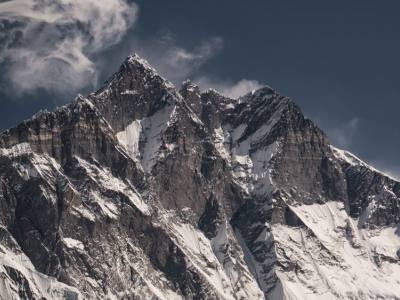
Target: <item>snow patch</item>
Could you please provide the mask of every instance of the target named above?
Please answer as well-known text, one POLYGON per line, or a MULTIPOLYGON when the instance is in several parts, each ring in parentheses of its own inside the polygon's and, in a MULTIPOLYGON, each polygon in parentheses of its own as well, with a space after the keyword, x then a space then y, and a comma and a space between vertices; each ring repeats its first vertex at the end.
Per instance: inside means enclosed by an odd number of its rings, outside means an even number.
POLYGON ((20 143, 8 148, 0 148, 0 155, 7 156, 11 158, 14 158, 25 154, 32 153, 32 150, 30 144, 26 142, 22 143, 20 143))
POLYGON ((129 156, 136 161, 140 159, 139 142, 141 131, 142 131, 141 120, 135 120, 125 128, 125 130, 117 133, 117 138, 119 142, 126 150, 129 156))
POLYGON ((397 253, 400 251, 400 224, 396 225, 398 226, 394 226, 375 230, 366 230, 362 229, 361 231, 363 235, 369 237, 369 244, 371 248, 377 253, 391 258, 400 260, 400 258, 397 253))
MULTIPOLYGON (((172 124, 176 117, 176 105, 167 105, 150 116, 139 120, 135 120, 122 131, 117 133, 117 137, 119 142, 127 152, 130 157, 136 161, 140 161, 141 166, 145 172, 149 173, 156 162, 159 154, 160 154, 160 148, 163 143, 163 135, 166 129, 172 124)), ((164 143, 168 150, 175 149, 173 144, 168 145, 164 143)))
MULTIPOLYGON (((144 201, 140 195, 136 190, 132 184, 127 181, 123 181, 112 174, 108 169, 104 168, 100 168, 90 163, 83 159, 76 156, 76 158, 81 166, 86 170, 88 175, 93 181, 97 182, 102 186, 107 189, 125 194, 132 204, 138 209, 145 215, 150 215, 150 210, 148 206, 144 201)), ((107 207, 107 208, 112 214, 117 211, 111 206, 107 207)))
POLYGON ((119 211, 117 206, 109 199, 108 198, 103 196, 99 193, 95 191, 91 191, 91 196, 93 201, 94 200, 96 204, 100 207, 104 215, 105 215, 112 219, 117 219, 119 215, 119 211))
POLYGON ((77 249, 82 251, 84 250, 84 246, 82 242, 78 240, 71 238, 63 238, 63 242, 67 248, 73 249, 77 249))
POLYGON ((396 248, 400 247, 400 236, 395 233, 396 229, 392 227, 378 230, 374 236, 369 230, 357 229, 357 221, 348 216, 342 202, 328 202, 321 204, 290 206, 291 210, 298 216, 305 226, 291 227, 281 224, 273 224, 272 228, 279 265, 284 267, 278 268, 277 274, 281 281, 285 293, 293 296, 294 299, 400 299, 399 280, 400 265, 386 260, 385 256, 393 256, 396 248), (359 243, 354 243, 355 238, 359 243))
POLYGON ((222 227, 218 235, 211 241, 206 238, 203 233, 196 229, 191 224, 176 222, 171 222, 166 219, 167 225, 180 248, 184 252, 192 267, 196 268, 198 272, 202 275, 218 294, 221 299, 233 299, 237 298, 250 299, 261 299, 263 295, 252 277, 243 273, 240 277, 233 269, 234 258, 230 263, 225 264, 222 269, 218 259, 213 250, 215 250, 220 259, 224 261, 221 246, 226 245, 227 237, 226 227, 222 227), (240 287, 245 284, 246 288, 240 287))
POLYGON ((268 193, 273 190, 273 184, 270 172, 270 161, 279 150, 280 143, 277 141, 266 147, 254 147, 253 144, 259 142, 261 138, 268 134, 271 129, 270 125, 260 127, 256 132, 240 143, 238 141, 246 130, 246 126, 242 124, 233 129, 219 127, 214 130, 213 137, 216 149, 222 158, 226 160, 231 168, 233 176, 247 193, 253 193, 258 195, 268 193))
POLYGON ((126 90, 120 93, 122 95, 135 95, 139 93, 135 90, 126 90))
POLYGON ((57 281, 55 278, 47 276, 37 271, 27 256, 21 252, 17 255, 4 246, 0 244, 0 291, 2 299, 20 299, 20 296, 18 292, 21 285, 25 287, 28 286, 36 299, 48 299, 63 300, 67 299, 78 300, 82 300, 83 298, 79 291, 76 288, 69 286, 57 281), (7 270, 12 269, 20 274, 26 282, 17 282, 10 278, 7 270))

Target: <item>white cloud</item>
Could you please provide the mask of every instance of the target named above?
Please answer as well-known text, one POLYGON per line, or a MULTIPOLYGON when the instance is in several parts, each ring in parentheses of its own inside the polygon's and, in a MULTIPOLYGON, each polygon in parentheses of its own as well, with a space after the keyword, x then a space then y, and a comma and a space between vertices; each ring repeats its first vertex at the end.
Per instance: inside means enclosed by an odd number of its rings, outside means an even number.
POLYGON ((213 80, 206 77, 202 77, 194 80, 199 86, 202 89, 212 88, 216 90, 222 94, 228 97, 236 99, 237 98, 244 95, 249 92, 261 88, 263 85, 256 80, 242 79, 236 82, 231 81, 227 81, 213 80))
POLYGON ((58 93, 62 93, 66 91, 77 91, 81 88, 96 81, 97 71, 92 58, 113 45, 117 44, 126 32, 135 22, 138 8, 135 4, 129 4, 124 0, 14 0, 0 3, 0 58, 6 67, 3 75, 13 86, 13 92, 22 93, 32 92, 39 88, 58 93))
MULTIPOLYGON (((34 93, 40 88, 59 95, 68 92, 68 97, 88 87, 97 85, 97 79, 105 64, 101 62, 99 54, 122 41, 125 34, 134 24, 137 18, 138 6, 130 0, 14 0, 0 3, 0 62, 3 68, 3 78, 11 84, 6 90, 15 94, 34 93)), ((224 42, 221 37, 212 37, 201 40, 198 44, 192 47, 185 47, 178 43, 172 34, 169 32, 155 38, 141 39, 131 34, 126 40, 128 44, 125 55, 137 52, 144 57, 164 76, 178 85, 185 79, 199 77, 200 68, 222 51, 224 42)), ((261 87, 260 83, 254 80, 243 79, 237 82, 216 80, 212 82, 207 75, 199 79, 200 87, 213 88, 230 97, 236 98, 254 89, 261 87)))
POLYGON ((350 148, 353 139, 356 134, 359 127, 360 119, 357 117, 353 117, 353 118, 339 127, 331 129, 328 129, 328 136, 332 139, 333 143, 339 147, 346 148, 346 149, 350 148))
POLYGON ((236 98, 263 86, 257 80, 242 79, 238 81, 214 79, 207 75, 199 75, 199 69, 206 63, 217 56, 222 51, 224 44, 222 37, 211 37, 200 42, 195 47, 189 48, 185 48, 178 44, 172 34, 168 33, 160 37, 147 41, 135 41, 136 47, 141 55, 145 57, 160 73, 175 84, 180 85, 183 80, 192 79, 203 90, 212 88, 224 95, 232 98, 236 98))

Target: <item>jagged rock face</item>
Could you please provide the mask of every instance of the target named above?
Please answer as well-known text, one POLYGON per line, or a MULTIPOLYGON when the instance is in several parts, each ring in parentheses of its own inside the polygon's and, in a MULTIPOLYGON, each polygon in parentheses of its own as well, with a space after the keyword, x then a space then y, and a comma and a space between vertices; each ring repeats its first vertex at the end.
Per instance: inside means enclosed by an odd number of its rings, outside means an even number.
POLYGON ((397 225, 400 221, 400 208, 398 200, 400 196, 400 184, 395 180, 387 176, 383 176, 380 172, 370 167, 348 152, 333 148, 334 153, 338 158, 346 177, 348 197, 349 197, 349 214, 354 218, 359 218, 362 227, 373 225, 384 226, 397 225))
POLYGON ((178 91, 138 56, 131 56, 100 90, 85 97, 80 96, 70 104, 53 112, 43 112, 0 135, 0 295, 8 299, 202 299, 399 299, 400 245, 400 183, 378 172, 347 152, 334 148, 320 129, 303 116, 299 108, 289 99, 266 87, 237 99, 227 98, 212 90, 202 93, 194 83, 187 80, 178 91))
POLYGON ((133 120, 140 119, 150 116, 167 105, 173 103, 178 100, 180 96, 171 84, 161 77, 143 60, 136 56, 127 58, 120 68, 103 88, 88 97, 95 105, 113 129, 117 132, 124 130, 133 120))

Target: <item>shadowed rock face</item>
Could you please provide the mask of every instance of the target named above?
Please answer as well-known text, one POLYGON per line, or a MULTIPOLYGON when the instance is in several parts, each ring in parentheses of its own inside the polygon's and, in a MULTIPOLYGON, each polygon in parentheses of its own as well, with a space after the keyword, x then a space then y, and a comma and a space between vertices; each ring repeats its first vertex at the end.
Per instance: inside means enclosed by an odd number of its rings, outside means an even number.
POLYGON ((71 103, 52 112, 43 112, 0 135, 0 288, 1 295, 6 298, 37 299, 115 299, 301 299, 312 294, 316 297, 359 299, 400 299, 398 282, 390 277, 399 267, 400 183, 376 171, 347 152, 332 147, 323 132, 304 116, 295 104, 267 86, 237 99, 229 99, 212 90, 202 93, 194 83, 186 81, 178 91, 137 55, 130 57, 100 90, 85 97, 80 96, 71 103), (353 258, 372 274, 369 278, 357 272, 353 258), (353 276, 348 280, 334 279, 330 274, 344 272, 353 276), (387 288, 373 289, 374 282, 384 280, 387 288))

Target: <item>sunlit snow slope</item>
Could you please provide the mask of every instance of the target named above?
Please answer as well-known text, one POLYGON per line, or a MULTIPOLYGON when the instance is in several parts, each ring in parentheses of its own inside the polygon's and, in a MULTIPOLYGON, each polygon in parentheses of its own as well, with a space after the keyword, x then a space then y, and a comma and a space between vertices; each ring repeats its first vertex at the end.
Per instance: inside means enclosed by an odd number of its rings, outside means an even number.
POLYGON ((134 55, 127 58, 116 73, 97 91, 86 96, 79 96, 69 104, 51 112, 43 111, 0 135, 0 299, 270 299, 400 299, 400 183, 369 166, 350 153, 331 146, 325 134, 309 119, 305 118, 296 103, 267 86, 236 99, 230 99, 213 90, 202 92, 193 82, 185 81, 179 90, 158 74, 144 59, 134 55))

